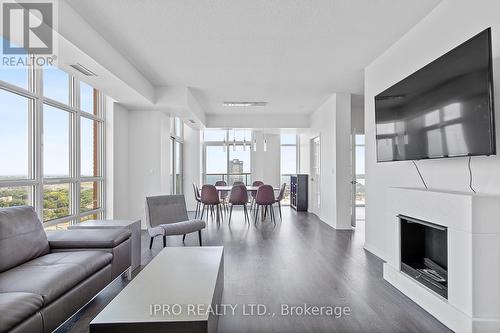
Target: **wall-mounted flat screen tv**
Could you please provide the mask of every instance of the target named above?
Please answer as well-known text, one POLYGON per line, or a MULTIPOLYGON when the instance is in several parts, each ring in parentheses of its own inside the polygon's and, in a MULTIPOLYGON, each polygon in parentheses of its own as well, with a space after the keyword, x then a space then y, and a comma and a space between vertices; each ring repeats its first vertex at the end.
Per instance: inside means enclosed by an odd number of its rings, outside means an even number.
POLYGON ((377 162, 485 155, 496 155, 494 115, 492 66, 491 39, 491 30, 488 28, 396 84, 376 96, 375 103, 377 162))

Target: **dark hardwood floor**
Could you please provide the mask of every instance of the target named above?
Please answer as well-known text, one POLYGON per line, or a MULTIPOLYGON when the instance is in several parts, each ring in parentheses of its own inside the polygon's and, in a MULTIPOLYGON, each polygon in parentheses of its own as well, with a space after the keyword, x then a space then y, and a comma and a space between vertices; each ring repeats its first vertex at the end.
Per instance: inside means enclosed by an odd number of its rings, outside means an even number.
MULTIPOLYGON (((225 221, 219 226, 210 219, 204 234, 204 246, 223 245, 225 250, 225 280, 223 303, 238 304, 235 317, 230 314, 219 318, 218 332, 450 332, 447 328, 389 284, 382 279, 382 260, 363 249, 364 237, 363 223, 354 231, 337 231, 310 214, 296 212, 284 206, 282 223, 278 222, 276 227, 269 221, 245 224, 242 210, 234 211, 231 226, 225 221), (350 307, 350 314, 338 318, 331 316, 280 316, 280 304, 350 307), (240 310, 243 304, 265 304, 269 312, 275 312, 276 316, 244 316, 240 310)), ((118 278, 56 332, 88 332, 89 321, 127 284, 126 280, 118 278)), ((148 250, 149 240, 147 234, 143 231, 142 244, 142 264, 146 265, 162 248, 161 239, 156 239, 152 250, 148 250)), ((198 246, 198 236, 194 233, 186 237, 185 246, 198 246)), ((167 246, 183 246, 181 236, 168 237, 167 246)))

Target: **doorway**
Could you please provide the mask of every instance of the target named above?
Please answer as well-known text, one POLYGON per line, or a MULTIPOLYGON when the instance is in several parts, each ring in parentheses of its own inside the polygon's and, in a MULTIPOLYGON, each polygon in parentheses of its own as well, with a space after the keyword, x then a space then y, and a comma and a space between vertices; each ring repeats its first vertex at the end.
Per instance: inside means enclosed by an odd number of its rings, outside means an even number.
POLYGON ((351 159, 352 173, 353 177, 351 182, 352 186, 352 201, 351 226, 356 227, 359 222, 364 222, 365 218, 365 134, 357 134, 353 133, 352 135, 351 154, 352 158, 351 159))
POLYGON ((321 143, 319 135, 311 140, 311 210, 315 215, 319 216, 320 212, 321 204, 321 184, 321 169, 320 165, 321 159, 321 143))

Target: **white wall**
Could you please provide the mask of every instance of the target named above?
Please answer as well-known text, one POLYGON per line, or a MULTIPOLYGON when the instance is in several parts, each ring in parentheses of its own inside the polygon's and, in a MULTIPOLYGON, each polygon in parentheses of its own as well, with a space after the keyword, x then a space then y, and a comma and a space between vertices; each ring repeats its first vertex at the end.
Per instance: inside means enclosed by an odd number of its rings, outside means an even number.
MULTIPOLYGON (((386 258, 387 248, 388 223, 394 223, 383 218, 387 203, 385 193, 388 187, 399 186, 422 187, 421 182, 411 162, 376 163, 374 111, 374 96, 486 28, 491 26, 494 68, 495 100, 500 102, 500 18, 500 1, 488 0, 467 1, 463 0, 445 0, 401 39, 365 69, 365 90, 366 168, 366 239, 365 248, 382 258, 386 258)), ((418 162, 429 188, 446 190, 469 191, 468 182, 467 159, 458 158, 418 162)), ((500 157, 474 157, 472 161, 475 188, 480 193, 500 194, 500 157)), ((497 106, 495 114, 498 120, 499 111, 497 106)), ((497 125, 497 138, 500 137, 497 125)))
POLYGON ((194 183, 200 186, 201 184, 201 171, 202 167, 201 158, 201 143, 200 130, 184 125, 184 133, 183 156, 184 167, 183 169, 184 173, 183 190, 185 195, 187 208, 189 210, 194 211, 196 207, 196 202, 194 195, 192 184, 194 183))
POLYGON ((360 95, 351 95, 351 128, 353 133, 360 134, 364 134, 364 126, 365 128, 364 119, 364 96, 360 95))
POLYGON ((279 186, 280 184, 281 173, 280 168, 280 135, 276 134, 265 134, 261 131, 254 131, 253 136, 257 143, 257 151, 252 151, 252 180, 260 180, 267 184, 275 186, 279 186), (264 135, 267 141, 267 150, 265 153, 263 149, 264 135))
POLYGON ((106 101, 106 201, 106 215, 108 219, 129 219, 129 111, 109 98, 106 101))
POLYGON ((207 118, 206 126, 210 128, 258 128, 265 129, 288 128, 305 128, 309 127, 309 117, 305 114, 292 114, 270 115, 241 114, 235 115, 219 115, 209 114, 207 118))
MULTIPOLYGON (((351 110, 351 95, 346 93, 338 93, 333 95, 314 112, 310 116, 311 134, 303 134, 299 137, 301 141, 300 162, 300 172, 310 172, 310 139, 319 135, 321 143, 320 161, 321 177, 320 187, 321 203, 319 218, 337 229, 351 229, 351 169, 350 162, 351 110)), ((309 207, 313 202, 309 199, 309 207)))
POLYGON ((310 152, 310 142, 311 134, 309 133, 301 133, 300 132, 298 142, 299 140, 299 145, 298 149, 299 149, 298 155, 299 153, 299 158, 298 173, 306 174, 310 174, 310 163, 311 159, 310 152))
POLYGON ((170 194, 170 118, 166 113, 159 111, 148 111, 129 111, 129 175, 128 179, 129 185, 129 198, 128 202, 129 208, 129 218, 133 219, 140 218, 144 227, 145 223, 145 197, 151 195, 170 194))

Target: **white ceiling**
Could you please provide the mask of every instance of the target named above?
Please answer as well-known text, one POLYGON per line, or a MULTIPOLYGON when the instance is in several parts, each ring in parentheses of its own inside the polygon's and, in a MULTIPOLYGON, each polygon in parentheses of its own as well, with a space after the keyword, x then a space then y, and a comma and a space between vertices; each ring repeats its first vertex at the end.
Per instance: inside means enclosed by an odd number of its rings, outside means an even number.
POLYGON ((363 94, 363 69, 435 7, 440 0, 205 0, 85 0, 67 0, 72 7, 155 86, 189 86, 206 114, 232 115, 244 112, 252 114, 306 114, 315 110, 332 92, 346 92, 363 94), (222 106, 222 101, 267 101, 268 106, 249 109, 222 106))

